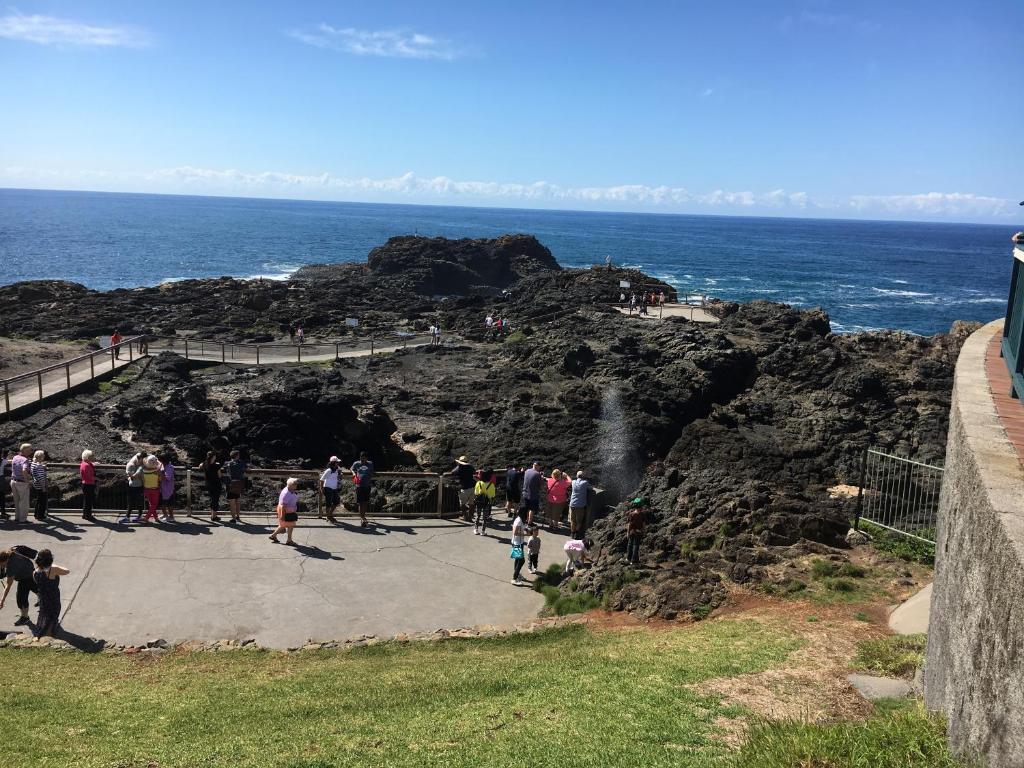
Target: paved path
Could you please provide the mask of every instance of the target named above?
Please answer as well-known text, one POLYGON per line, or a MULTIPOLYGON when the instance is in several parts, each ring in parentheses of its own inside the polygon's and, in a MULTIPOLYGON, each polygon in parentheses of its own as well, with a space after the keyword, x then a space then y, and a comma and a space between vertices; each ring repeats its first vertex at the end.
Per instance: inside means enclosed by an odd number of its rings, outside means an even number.
POLYGON ((928 585, 895 609, 889 617, 889 626, 897 634, 925 634, 928 630, 931 598, 932 592, 932 583, 928 585))
MULTIPOLYGON (((241 528, 184 518, 176 525, 117 526, 105 518, 99 524, 83 524, 74 516, 56 518, 47 527, 0 525, 0 539, 5 543, 52 548, 57 562, 73 569, 61 582, 65 628, 73 633, 131 645, 162 637, 168 641, 254 638, 261 645, 286 649, 313 640, 341 639, 358 634, 388 635, 485 624, 510 624, 536 618, 544 600, 530 588, 511 586, 512 562, 509 558, 508 524, 501 510, 497 528, 485 537, 474 537, 471 526, 456 520, 380 520, 367 532, 348 522, 335 526, 314 519, 296 529, 297 548, 271 544, 261 517, 249 517, 241 528)), ((560 561, 565 537, 542 532, 541 567, 560 561)), ((12 631, 18 614, 12 593, 0 617, 0 631, 12 631)))
POLYGON ((684 317, 695 322, 715 324, 720 320, 699 306, 676 304, 666 304, 663 308, 649 307, 649 315, 641 315, 636 311, 630 312, 628 307, 613 306, 618 312, 635 317, 641 320, 652 320, 667 319, 671 317, 684 317))

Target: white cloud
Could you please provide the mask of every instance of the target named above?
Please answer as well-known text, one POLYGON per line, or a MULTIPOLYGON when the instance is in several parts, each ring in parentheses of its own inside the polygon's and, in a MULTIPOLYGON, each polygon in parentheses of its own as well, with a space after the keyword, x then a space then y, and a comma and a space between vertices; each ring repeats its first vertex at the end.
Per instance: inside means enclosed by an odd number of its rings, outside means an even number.
POLYGON ((358 55, 403 58, 453 60, 461 54, 447 41, 425 34, 402 30, 363 30, 351 28, 337 28, 322 22, 311 29, 294 29, 287 32, 289 36, 308 45, 358 55))
POLYGON ((146 47, 150 42, 148 34, 143 30, 134 27, 121 25, 111 26, 101 26, 45 15, 26 15, 16 12, 0 17, 0 37, 45 45, 87 47, 146 47))
POLYGON ((899 195, 855 195, 850 198, 849 206, 857 211, 880 210, 893 214, 905 214, 941 217, 960 215, 998 217, 1017 216, 1017 201, 968 193, 950 193, 930 192, 930 193, 899 195))
POLYGON ((709 87, 704 89, 700 94, 704 97, 708 97, 712 96, 715 92, 713 88, 709 87))

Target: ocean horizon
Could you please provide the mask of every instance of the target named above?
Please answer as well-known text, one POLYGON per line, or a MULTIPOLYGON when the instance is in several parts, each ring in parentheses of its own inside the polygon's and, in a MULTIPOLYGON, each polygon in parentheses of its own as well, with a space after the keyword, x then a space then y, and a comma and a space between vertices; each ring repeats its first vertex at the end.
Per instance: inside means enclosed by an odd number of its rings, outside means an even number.
POLYGON ((534 234, 564 267, 588 267, 610 256, 617 265, 639 268, 684 292, 740 301, 764 298, 806 309, 817 305, 829 312, 836 333, 890 328, 925 334, 948 330, 954 320, 988 321, 1004 314, 1009 282, 1012 227, 986 224, 726 216, 653 212, 633 213, 344 202, 131 193, 0 189, 0 285, 34 279, 66 279, 100 290, 154 285, 169 281, 216 277, 285 279, 307 263, 364 262, 370 250, 396 235, 492 237, 507 233, 534 234))

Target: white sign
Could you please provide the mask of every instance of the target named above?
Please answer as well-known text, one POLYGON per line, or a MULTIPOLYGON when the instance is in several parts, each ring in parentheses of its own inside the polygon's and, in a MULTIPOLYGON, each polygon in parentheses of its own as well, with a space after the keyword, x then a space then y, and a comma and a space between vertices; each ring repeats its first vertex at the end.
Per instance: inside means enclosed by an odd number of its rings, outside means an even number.
POLYGON ((356 327, 360 324, 357 318, 346 318, 345 321, 346 326, 352 327, 356 327))
POLYGON ((631 283, 628 281, 623 280, 619 282, 619 287, 621 288, 628 289, 631 287, 631 283))

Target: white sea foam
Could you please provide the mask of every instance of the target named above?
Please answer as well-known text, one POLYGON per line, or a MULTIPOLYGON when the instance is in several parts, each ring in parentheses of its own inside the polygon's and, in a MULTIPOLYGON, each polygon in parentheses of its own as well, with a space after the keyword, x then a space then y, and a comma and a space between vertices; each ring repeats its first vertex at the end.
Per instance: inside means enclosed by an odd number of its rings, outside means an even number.
POLYGON ((873 287, 872 288, 873 291, 886 295, 892 296, 913 298, 914 297, 925 297, 932 296, 933 294, 921 292, 873 287))
POLYGON ((840 305, 844 308, 860 308, 877 309, 878 305, 871 303, 849 303, 840 305))
POLYGON ((909 282, 905 280, 895 279, 890 279, 890 282, 892 282, 896 284, 901 284, 905 285, 909 282))
POLYGON ((985 297, 983 298, 975 298, 962 300, 957 303, 980 304, 985 304, 989 303, 998 304, 1006 304, 1008 299, 999 297, 985 297))
POLYGON ((839 284, 839 287, 844 288, 857 288, 858 286, 851 284, 839 284))

